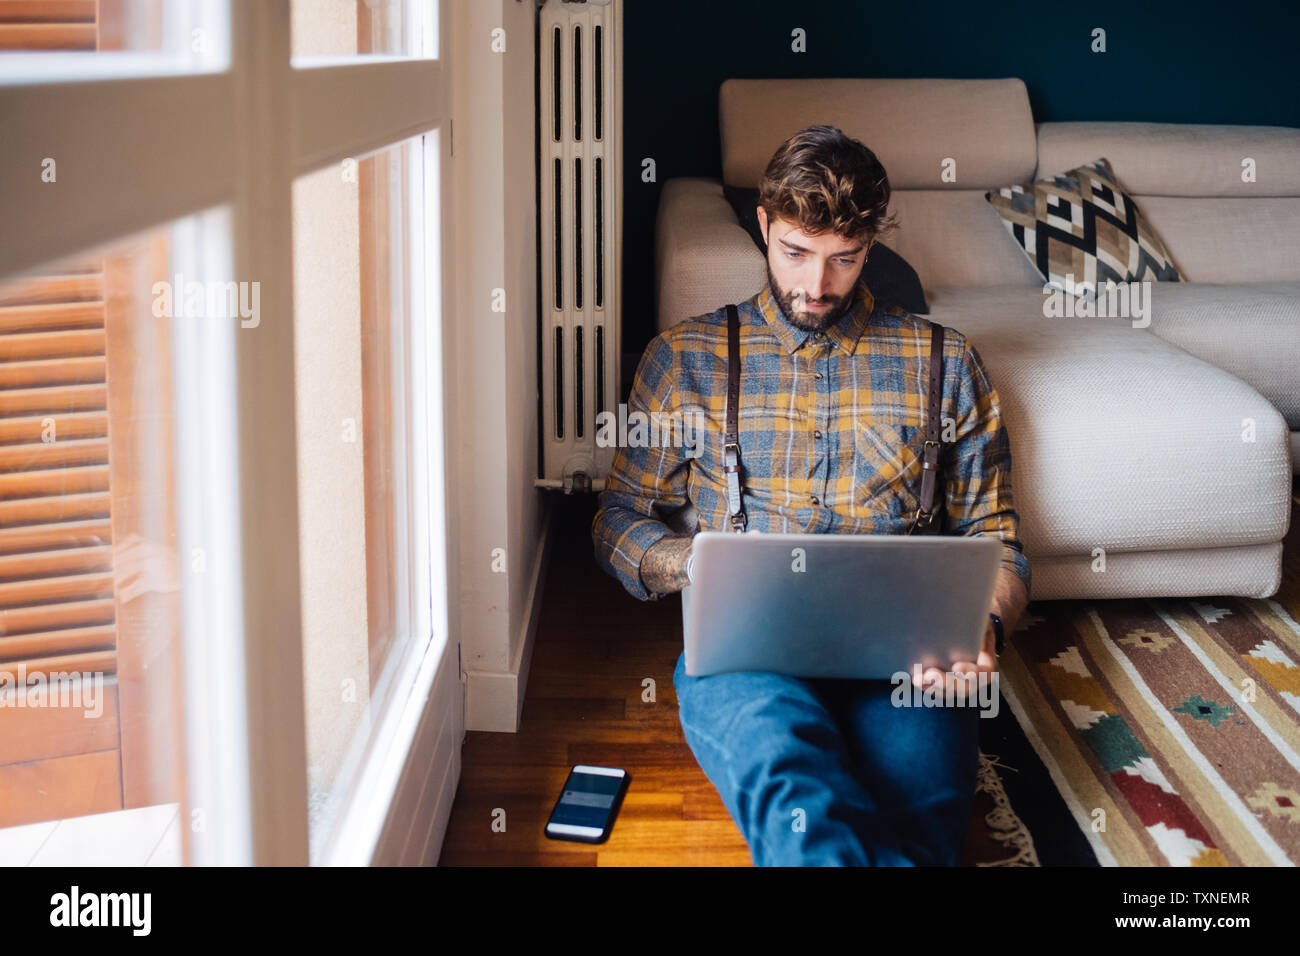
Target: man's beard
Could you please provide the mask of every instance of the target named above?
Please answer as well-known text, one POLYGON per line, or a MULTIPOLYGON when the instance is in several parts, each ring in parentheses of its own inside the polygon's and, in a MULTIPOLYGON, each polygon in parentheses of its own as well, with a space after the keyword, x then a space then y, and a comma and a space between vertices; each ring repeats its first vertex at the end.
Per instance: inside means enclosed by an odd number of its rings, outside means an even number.
MULTIPOLYGON (((794 307, 794 294, 779 287, 768 264, 768 279, 769 285, 781 309, 792 326, 807 331, 823 331, 833 325, 852 308, 856 298, 856 282, 848 295, 834 303, 824 312, 797 312, 794 307)), ((816 304, 806 299, 804 304, 816 304)))

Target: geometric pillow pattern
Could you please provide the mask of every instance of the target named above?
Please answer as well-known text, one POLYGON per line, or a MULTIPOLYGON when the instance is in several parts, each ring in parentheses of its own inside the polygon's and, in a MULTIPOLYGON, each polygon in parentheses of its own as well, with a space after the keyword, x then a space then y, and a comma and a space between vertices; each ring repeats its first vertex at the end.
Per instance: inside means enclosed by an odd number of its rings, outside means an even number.
POLYGON ((1163 242, 1143 217, 1131 197, 1122 190, 1107 159, 1102 158, 1062 174, 1023 185, 1015 185, 984 193, 986 198, 1001 215, 1014 240, 1029 257, 1048 285, 1093 302, 1100 286, 1137 281, 1180 281, 1180 274, 1163 242))

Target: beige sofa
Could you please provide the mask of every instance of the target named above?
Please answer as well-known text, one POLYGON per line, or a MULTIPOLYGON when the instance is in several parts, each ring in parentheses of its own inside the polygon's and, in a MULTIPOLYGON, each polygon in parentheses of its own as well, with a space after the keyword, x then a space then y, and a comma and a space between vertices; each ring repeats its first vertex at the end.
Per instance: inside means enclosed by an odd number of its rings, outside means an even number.
MULTIPOLYGON (((887 242, 918 271, 932 311, 926 318, 965 332, 982 355, 1000 397, 1013 448, 1015 497, 1034 574, 1033 599, 1215 595, 1270 596, 1279 588, 1283 538, 1289 526, 1291 474, 1300 470, 1300 129, 1124 123, 1035 123, 1022 80, 831 80, 728 80, 719 93, 724 182, 754 188, 775 148, 794 131, 819 122, 834 125, 873 148, 889 174, 901 229, 887 242), (1165 242, 1186 281, 1152 286, 1150 326, 1140 329, 1128 318, 1046 318, 1041 278, 984 197, 985 190, 1062 172, 1103 156, 1165 242), (1242 160, 1255 160, 1256 182, 1242 182, 1242 160), (940 181, 944 160, 955 160, 955 182, 940 181), (1253 421, 1254 441, 1243 440, 1246 419, 1253 421)), ((754 295, 767 280, 762 256, 739 224, 716 179, 680 178, 665 182, 655 227, 659 329, 754 295)))

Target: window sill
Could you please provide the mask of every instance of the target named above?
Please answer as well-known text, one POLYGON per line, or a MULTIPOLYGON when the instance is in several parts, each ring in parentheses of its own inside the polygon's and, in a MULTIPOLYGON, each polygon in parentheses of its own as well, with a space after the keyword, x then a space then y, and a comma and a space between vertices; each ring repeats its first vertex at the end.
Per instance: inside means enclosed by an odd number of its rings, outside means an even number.
POLYGON ((181 866, 182 850, 179 804, 172 803, 38 823, 0 829, 0 858, 7 866, 181 866))

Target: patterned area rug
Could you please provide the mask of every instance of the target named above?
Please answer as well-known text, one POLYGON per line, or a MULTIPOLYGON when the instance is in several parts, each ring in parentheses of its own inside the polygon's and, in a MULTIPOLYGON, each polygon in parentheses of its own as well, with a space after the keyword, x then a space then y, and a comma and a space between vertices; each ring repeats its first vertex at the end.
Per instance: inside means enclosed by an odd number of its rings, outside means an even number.
POLYGON ((979 803, 985 826, 972 825, 968 865, 1249 866, 1300 864, 1300 543, 1300 515, 1293 511, 1280 592, 1263 601, 1220 596, 1191 599, 1038 602, 1031 605, 1002 658, 1002 701, 1019 726, 1009 727, 1001 716, 982 734, 979 803), (1042 775, 1049 775, 1055 793, 1047 792, 1042 775))

